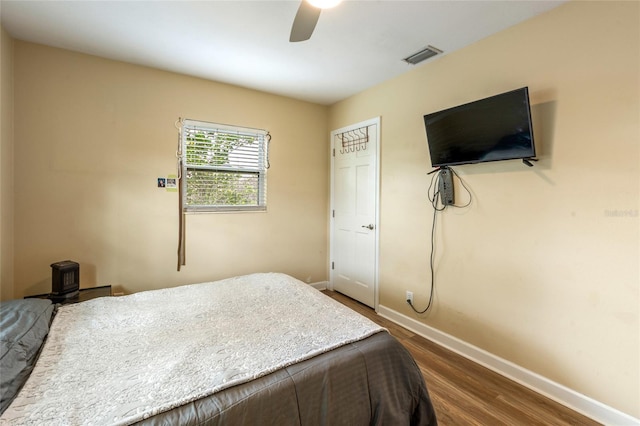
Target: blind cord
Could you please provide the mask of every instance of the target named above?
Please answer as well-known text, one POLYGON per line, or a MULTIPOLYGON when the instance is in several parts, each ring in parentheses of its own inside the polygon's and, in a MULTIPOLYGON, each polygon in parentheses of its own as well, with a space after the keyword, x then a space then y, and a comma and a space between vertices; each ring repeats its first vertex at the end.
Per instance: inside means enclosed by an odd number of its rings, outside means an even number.
POLYGON ((269 160, 270 149, 271 137, 270 133, 266 132, 268 133, 265 135, 266 142, 265 140, 266 146, 266 151, 265 155, 266 169, 270 169, 270 158, 269 160))
POLYGON ((178 189, 178 213, 179 217, 178 230, 177 266, 177 271, 179 272, 182 266, 186 264, 186 252, 185 248, 186 244, 186 232, 185 217, 183 201, 183 175, 182 171, 183 167, 182 132, 183 120, 180 118, 176 121, 175 126, 178 131, 178 148, 176 152, 178 175, 177 181, 178 189))

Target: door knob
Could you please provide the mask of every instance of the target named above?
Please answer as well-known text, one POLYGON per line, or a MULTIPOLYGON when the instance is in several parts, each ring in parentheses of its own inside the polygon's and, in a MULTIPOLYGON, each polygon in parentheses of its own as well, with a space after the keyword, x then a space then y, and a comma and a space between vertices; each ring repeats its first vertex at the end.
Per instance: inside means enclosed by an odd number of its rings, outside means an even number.
POLYGON ((363 225, 362 228, 366 228, 370 230, 373 230, 374 229, 374 225, 372 224, 368 224, 370 225, 363 225))

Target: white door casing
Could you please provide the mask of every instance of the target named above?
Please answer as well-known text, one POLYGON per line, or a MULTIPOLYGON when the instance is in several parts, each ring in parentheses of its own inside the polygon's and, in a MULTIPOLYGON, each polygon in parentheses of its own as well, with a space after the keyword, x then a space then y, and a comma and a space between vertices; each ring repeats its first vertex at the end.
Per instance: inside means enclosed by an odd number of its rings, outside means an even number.
POLYGON ((331 135, 332 147, 330 233, 330 288, 340 292, 377 310, 378 297, 377 290, 378 267, 379 155, 379 133, 380 117, 332 131, 331 135))

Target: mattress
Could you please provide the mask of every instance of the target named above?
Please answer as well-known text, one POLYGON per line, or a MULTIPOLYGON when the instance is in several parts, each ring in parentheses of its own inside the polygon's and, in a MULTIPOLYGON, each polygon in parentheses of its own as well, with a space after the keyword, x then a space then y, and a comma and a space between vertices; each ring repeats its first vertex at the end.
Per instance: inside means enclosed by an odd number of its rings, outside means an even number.
POLYGON ((0 419, 0 424, 181 424, 407 424, 434 424, 435 417, 422 376, 410 355, 394 338, 374 323, 299 281, 283 274, 255 274, 220 281, 146 292, 120 298, 103 298, 61 307, 55 317, 39 358, 29 378, 0 419))

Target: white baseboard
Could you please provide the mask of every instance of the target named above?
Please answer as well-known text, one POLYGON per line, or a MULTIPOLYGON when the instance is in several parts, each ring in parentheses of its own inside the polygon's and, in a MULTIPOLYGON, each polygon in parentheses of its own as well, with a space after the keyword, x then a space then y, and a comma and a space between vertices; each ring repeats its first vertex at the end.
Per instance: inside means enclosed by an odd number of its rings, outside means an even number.
POLYGON ((618 426, 640 426, 640 420, 604 404, 542 376, 475 346, 420 322, 380 304, 376 313, 415 333, 500 374, 528 388, 605 425, 618 426))
POLYGON ((326 290, 328 285, 328 281, 320 281, 322 282, 310 283, 309 284, 309 285, 316 289, 320 291, 326 290))

